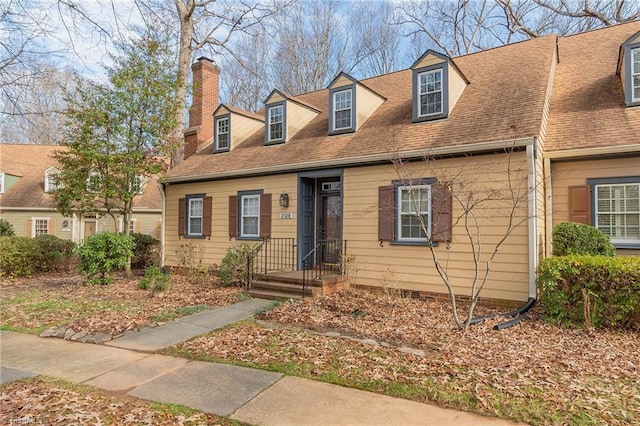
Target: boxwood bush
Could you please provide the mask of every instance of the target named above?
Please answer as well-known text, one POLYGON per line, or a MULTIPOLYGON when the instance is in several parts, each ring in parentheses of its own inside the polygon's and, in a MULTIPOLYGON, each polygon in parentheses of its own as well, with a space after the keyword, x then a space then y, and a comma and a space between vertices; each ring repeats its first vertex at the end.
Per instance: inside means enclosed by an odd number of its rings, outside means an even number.
POLYGON ((6 237, 0 237, 0 274, 14 277, 29 276, 40 269, 42 262, 42 256, 38 244, 34 239, 23 237, 8 236, 6 237))
POLYGON ((254 245, 247 243, 240 243, 230 247, 227 251, 218 268, 218 275, 224 286, 240 286, 244 285, 247 274, 247 257, 253 249, 254 245))
POLYGON ((101 232, 88 237, 82 244, 77 247, 76 252, 79 258, 78 271, 85 276, 86 282, 90 284, 108 284, 112 281, 110 274, 113 270, 124 268, 132 252, 134 245, 133 237, 129 235, 119 234, 111 232, 101 232))
POLYGON ((619 256, 615 257, 583 255, 549 257, 540 262, 538 283, 541 293, 541 302, 544 307, 546 318, 552 322, 577 325, 584 324, 588 326, 632 329, 640 331, 640 257, 630 256, 619 256))
POLYGON ((552 231, 553 253, 554 256, 562 256, 574 254, 585 254, 615 256, 615 249, 608 236, 596 228, 588 225, 572 222, 563 222, 555 226, 552 231))
POLYGON ((70 265, 71 259, 74 253, 75 243, 69 240, 64 240, 52 235, 43 234, 34 239, 39 249, 41 255, 40 259, 41 263, 40 269, 46 272, 55 271, 68 270, 70 265))
POLYGON ((131 235, 134 240, 134 245, 132 261, 132 268, 146 268, 151 266, 160 264, 160 241, 149 235, 137 233, 132 233, 131 235))

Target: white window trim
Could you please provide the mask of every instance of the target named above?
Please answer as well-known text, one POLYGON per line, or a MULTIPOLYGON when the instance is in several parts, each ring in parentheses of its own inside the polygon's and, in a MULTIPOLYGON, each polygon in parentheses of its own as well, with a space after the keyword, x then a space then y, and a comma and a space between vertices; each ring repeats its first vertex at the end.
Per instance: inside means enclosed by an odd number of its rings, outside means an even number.
POLYGON ((230 148, 230 136, 229 138, 230 130, 230 117, 223 117, 216 120, 216 150, 226 150, 230 148), (220 134, 227 135, 227 139, 226 146, 222 147, 220 145, 220 134), (220 132, 220 126, 222 122, 226 122, 226 132, 220 132))
MULTIPOLYGON (((599 216, 601 215, 632 214, 636 214, 640 215, 640 211, 637 212, 633 211, 628 211, 620 212, 622 211, 612 212, 599 212, 598 207, 598 193, 601 187, 607 187, 624 186, 637 185, 640 192, 640 183, 631 182, 627 183, 598 184, 594 186, 595 195, 594 193, 595 203, 595 227, 600 229, 599 224, 599 216)), ((640 243, 640 239, 621 238, 617 238, 610 236, 611 241, 614 245, 619 244, 636 244, 640 243)))
POLYGON ((426 117, 434 115, 439 115, 444 113, 444 73, 442 68, 435 69, 418 73, 417 76, 417 99, 418 117, 426 117), (435 93, 441 93, 441 102, 440 111, 429 113, 422 114, 421 101, 421 97, 424 95, 434 94, 435 93), (424 93, 421 91, 422 87, 421 82, 422 75, 435 74, 439 72, 440 76, 441 87, 439 91, 425 92, 424 93))
POLYGON ((333 109, 333 127, 332 131, 337 131, 349 129, 353 128, 353 92, 351 88, 348 89, 335 91, 332 95, 333 109), (343 111, 350 111, 349 117, 350 125, 343 127, 337 127, 337 113, 343 111), (338 109, 337 104, 337 95, 344 93, 349 92, 350 107, 346 108, 338 109))
MULTIPOLYGON (((135 232, 135 224, 137 220, 136 218, 131 218, 130 221, 130 231, 131 233, 135 232)), ((124 232, 124 219, 125 218, 121 217, 119 223, 119 232, 122 233, 124 232)))
POLYGON ((140 175, 136 175, 134 178, 133 183, 133 188, 130 190, 136 195, 142 195, 144 191, 144 187, 146 184, 146 180, 144 176, 140 175), (137 191, 136 188, 136 181, 140 182, 137 186, 137 191))
POLYGON ((284 105, 276 105, 268 108, 268 141, 270 142, 279 141, 283 140, 284 136, 284 105), (281 132, 281 136, 278 138, 272 138, 271 133, 271 124, 281 124, 282 128, 281 132), (272 114, 277 108, 281 110, 280 116, 281 114, 281 120, 277 122, 271 122, 272 114))
POLYGON ((260 236, 260 194, 253 194, 249 195, 242 195, 240 201, 240 237, 255 238, 260 236), (244 206, 245 200, 249 199, 256 199, 257 201, 258 210, 256 215, 244 215, 244 206), (257 224, 256 233, 252 234, 246 233, 244 229, 244 219, 249 217, 257 217, 257 224))
POLYGON ((36 232, 36 225, 37 221, 46 221, 47 226, 47 230, 46 234, 51 234, 50 229, 50 218, 48 217, 32 217, 31 230, 32 239, 33 238, 37 237, 36 232))
POLYGON ((632 102, 640 102, 640 91, 638 92, 638 96, 634 96, 635 92, 634 91, 634 77, 640 77, 640 68, 636 70, 634 68, 634 64, 633 57, 636 51, 640 55, 640 47, 630 49, 631 59, 631 69, 630 76, 631 82, 630 80, 631 94, 632 102))
MULTIPOLYGON (((397 237, 396 240, 402 242, 428 242, 431 237, 432 233, 432 185, 427 184, 423 185, 411 185, 413 186, 406 185, 397 187, 396 196, 396 233, 397 237), (419 190, 420 189, 427 189, 427 227, 427 238, 420 238, 402 237, 402 199, 402 195, 403 191, 419 190)), ((410 214, 415 216, 415 212, 410 214)), ((421 214, 425 214, 424 212, 420 212, 421 214)))
POLYGON ((188 199, 186 216, 187 226, 187 235, 192 236, 203 236, 204 214, 204 197, 194 197, 188 199), (193 216, 191 210, 191 206, 193 201, 199 201, 201 204, 201 216, 193 216), (199 218, 201 221, 200 232, 191 232, 191 218, 199 218))
POLYGON ((5 188, 5 174, 4 172, 0 170, 0 194, 4 194, 5 188))

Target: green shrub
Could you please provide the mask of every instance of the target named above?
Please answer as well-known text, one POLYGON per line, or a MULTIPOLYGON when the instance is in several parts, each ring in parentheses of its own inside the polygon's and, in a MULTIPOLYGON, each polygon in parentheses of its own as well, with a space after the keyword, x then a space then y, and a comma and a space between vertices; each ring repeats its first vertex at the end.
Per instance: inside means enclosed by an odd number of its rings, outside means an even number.
POLYGON ((156 295, 167 290, 169 286, 169 275, 164 273, 158 266, 151 266, 146 269, 143 277, 138 284, 138 288, 143 289, 147 289, 151 291, 152 296, 156 295))
POLYGON ((564 222, 554 226, 552 234, 553 256, 562 256, 576 254, 586 254, 610 256, 615 256, 615 249, 608 236, 596 228, 588 225, 572 222, 564 222))
POLYGON ((0 219, 0 237, 5 236, 14 236, 15 234, 13 227, 13 225, 7 221, 3 219, 0 219))
POLYGON ((29 276, 40 269, 42 262, 42 256, 38 246, 34 239, 24 237, 6 236, 0 238, 0 272, 4 275, 15 277, 29 276))
POLYGON ((132 250, 134 246, 133 238, 128 235, 118 234, 111 232, 102 232, 93 235, 86 239, 84 243, 77 247, 76 252, 79 257, 78 271, 85 276, 87 283, 92 283, 109 284, 112 280, 109 274, 115 269, 119 269, 125 267, 130 256, 132 256, 132 250))
POLYGON ((46 272, 53 271, 68 270, 69 268, 70 261, 74 253, 75 245, 72 241, 64 240, 52 235, 43 234, 35 238, 34 239, 39 249, 41 256, 41 270, 46 272))
POLYGON ((572 255, 570 256, 550 257, 541 262, 538 269, 539 275, 538 282, 541 293, 540 299, 545 311, 546 318, 552 322, 577 325, 582 323, 587 326, 634 329, 640 329, 640 258, 633 256, 619 256, 615 257, 583 255, 572 255))
POLYGON ((218 275, 224 286, 242 286, 245 282, 247 274, 247 257, 253 249, 253 245, 246 243, 241 243, 233 246, 228 249, 218 268, 218 275))
POLYGON ((132 233, 131 235, 134 240, 134 244, 133 255, 131 263, 132 268, 146 268, 153 265, 160 265, 160 241, 149 235, 137 233, 132 233))

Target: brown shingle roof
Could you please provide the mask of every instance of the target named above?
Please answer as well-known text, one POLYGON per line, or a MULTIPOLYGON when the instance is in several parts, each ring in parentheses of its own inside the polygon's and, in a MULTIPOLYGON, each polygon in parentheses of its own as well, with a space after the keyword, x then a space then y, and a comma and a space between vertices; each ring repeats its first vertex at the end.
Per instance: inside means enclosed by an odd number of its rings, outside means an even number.
MULTIPOLYGON (((412 123, 412 75, 410 69, 364 80, 363 83, 387 99, 355 133, 328 137, 328 107, 286 143, 264 147, 263 131, 259 131, 230 152, 212 155, 207 150, 191 157, 168 173, 168 178, 207 176, 218 173, 239 173, 243 170, 287 165, 313 161, 329 161, 342 158, 389 153, 397 150, 406 151, 537 136, 540 131, 545 94, 556 45, 556 36, 548 36, 456 58, 457 65, 470 82, 452 112, 446 120, 416 124, 412 123)), ((328 89, 293 97, 298 100, 313 105, 328 105, 328 89)))
POLYGON ((559 39, 559 63, 556 69, 545 150, 549 151, 640 144, 640 108, 626 108, 621 82, 616 72, 620 45, 640 29, 640 22, 632 22, 559 39))
MULTIPOLYGON (((53 157, 54 153, 63 147, 52 145, 18 144, 0 144, 0 170, 7 175, 19 176, 19 180, 0 196, 0 207, 9 208, 53 208, 50 195, 44 192, 45 178, 44 173, 50 166, 59 167, 58 163, 53 157)), ((134 209, 162 209, 162 197, 157 182, 157 178, 153 177, 147 184, 143 195, 134 198, 134 209)), ((5 176, 5 185, 8 180, 5 176)))

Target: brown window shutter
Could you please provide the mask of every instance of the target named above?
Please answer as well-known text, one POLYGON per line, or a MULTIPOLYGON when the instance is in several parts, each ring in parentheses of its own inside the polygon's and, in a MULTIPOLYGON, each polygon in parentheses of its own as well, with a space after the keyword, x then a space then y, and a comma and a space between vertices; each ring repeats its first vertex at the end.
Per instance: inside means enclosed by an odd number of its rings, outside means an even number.
POLYGON ((395 211, 394 194, 394 190, 393 186, 384 186, 379 188, 378 223, 378 239, 382 241, 394 241, 394 217, 395 211))
POLYGON ((178 235, 182 237, 185 233, 186 226, 185 222, 186 212, 186 198, 180 198, 179 201, 179 209, 178 216, 179 214, 178 223, 178 235))
POLYGON ((591 224, 591 193, 589 185, 581 185, 577 186, 569 186, 569 220, 573 222, 581 223, 589 225, 591 224))
POLYGON ((48 222, 48 234, 56 236, 56 222, 54 219, 50 219, 48 222))
POLYGON ((212 220, 212 197, 208 196, 203 198, 203 235, 209 237, 211 236, 212 220))
POLYGON ((33 235, 32 234, 32 220, 26 220, 25 227, 25 237, 29 237, 30 239, 33 235))
POLYGON ((432 187, 432 241, 439 242, 450 242, 452 233, 452 193, 447 187, 447 186, 440 183, 436 183, 432 187))
POLYGON ((155 233, 155 237, 158 241, 159 240, 161 239, 162 225, 162 221, 160 220, 156 220, 155 223, 154 227, 155 233))
POLYGON ((259 230, 261 238, 269 238, 271 231, 272 209, 272 194, 262 194, 260 197, 260 230, 259 230))
POLYGON ((134 221, 134 232, 137 233, 141 233, 142 227, 142 225, 141 220, 138 220, 134 221))
POLYGON ((238 233, 238 197, 234 195, 229 196, 229 237, 233 238, 237 237, 238 233))

